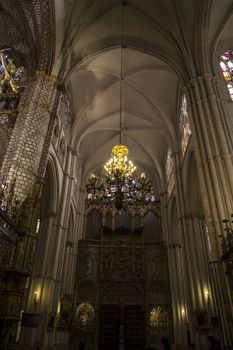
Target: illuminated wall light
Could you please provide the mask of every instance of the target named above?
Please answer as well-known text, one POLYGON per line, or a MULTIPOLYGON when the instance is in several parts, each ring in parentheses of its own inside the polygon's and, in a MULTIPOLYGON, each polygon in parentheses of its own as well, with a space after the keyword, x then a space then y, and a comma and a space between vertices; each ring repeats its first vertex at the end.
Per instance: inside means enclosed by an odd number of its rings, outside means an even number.
POLYGON ((182 319, 185 319, 185 313, 186 315, 185 310, 185 309, 183 306, 181 309, 181 313, 182 319))
POLYGON ((206 300, 209 305, 210 302, 210 295, 208 290, 205 291, 206 300))
POLYGON ((35 311, 37 309, 38 299, 38 290, 35 290, 34 293, 34 300, 33 298, 34 306, 35 311))
POLYGON ((57 308, 57 315, 61 314, 60 313, 61 305, 59 300, 57 308))

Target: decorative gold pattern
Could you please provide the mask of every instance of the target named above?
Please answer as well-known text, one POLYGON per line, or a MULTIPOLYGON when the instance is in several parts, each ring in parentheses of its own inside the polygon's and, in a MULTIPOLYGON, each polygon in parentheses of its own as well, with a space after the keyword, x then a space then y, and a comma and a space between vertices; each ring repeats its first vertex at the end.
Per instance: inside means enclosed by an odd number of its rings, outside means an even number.
POLYGON ((77 307, 75 319, 79 328, 83 329, 88 330, 92 329, 95 323, 95 312, 91 304, 87 303, 82 303, 77 307))
POLYGON ((136 167, 127 157, 128 153, 128 149, 125 145, 119 144, 120 145, 115 145, 112 149, 112 158, 105 164, 104 168, 107 174, 111 176, 118 172, 120 173, 122 178, 132 176, 132 175, 136 169, 136 167))
POLYGON ((149 323, 150 327, 150 333, 154 335, 162 335, 167 333, 168 331, 168 313, 165 308, 159 305, 154 307, 153 307, 150 313, 149 323))
POLYGON ((24 71, 24 67, 21 67, 17 68, 14 63, 12 58, 9 57, 5 52, 9 51, 11 49, 2 49, 0 52, 0 94, 5 93, 11 92, 16 93, 20 87, 19 81, 22 79, 24 71))

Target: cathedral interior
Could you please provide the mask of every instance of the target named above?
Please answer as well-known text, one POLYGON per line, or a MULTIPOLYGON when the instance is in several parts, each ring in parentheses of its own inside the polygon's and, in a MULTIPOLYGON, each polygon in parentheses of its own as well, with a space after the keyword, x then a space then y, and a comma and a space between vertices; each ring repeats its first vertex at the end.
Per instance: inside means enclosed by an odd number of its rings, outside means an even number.
POLYGON ((162 349, 161 339, 167 338, 173 350, 184 350, 194 346, 200 350, 210 349, 210 339, 219 340, 222 349, 233 349, 233 71, 233 1, 227 0, 0 0, 0 349, 47 350, 51 349, 126 350, 162 349))

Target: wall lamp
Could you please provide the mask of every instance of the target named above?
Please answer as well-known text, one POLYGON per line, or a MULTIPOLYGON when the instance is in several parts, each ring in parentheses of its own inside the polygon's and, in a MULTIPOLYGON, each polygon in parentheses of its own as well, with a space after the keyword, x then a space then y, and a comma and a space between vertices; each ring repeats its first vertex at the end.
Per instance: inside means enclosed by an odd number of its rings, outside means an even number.
POLYGON ((35 311, 37 309, 38 299, 38 292, 36 289, 34 292, 34 300, 33 298, 34 306, 35 311))
POLYGON ((210 295, 208 290, 207 289, 205 295, 206 293, 206 299, 208 304, 210 304, 210 295))

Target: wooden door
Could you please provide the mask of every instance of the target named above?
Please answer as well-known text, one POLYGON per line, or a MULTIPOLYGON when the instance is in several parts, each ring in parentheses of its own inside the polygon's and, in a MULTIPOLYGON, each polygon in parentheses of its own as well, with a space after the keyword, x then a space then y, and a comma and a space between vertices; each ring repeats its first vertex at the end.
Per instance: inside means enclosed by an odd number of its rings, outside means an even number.
POLYGON ((124 350, 142 350, 144 349, 145 335, 145 318, 144 320, 145 315, 143 306, 137 305, 129 305, 125 307, 124 312, 124 335, 125 343, 124 350))
POLYGON ((99 345, 99 349, 104 350, 118 350, 119 348, 119 339, 120 317, 120 310, 119 306, 115 305, 106 304, 101 306, 100 311, 100 322, 99 345))

